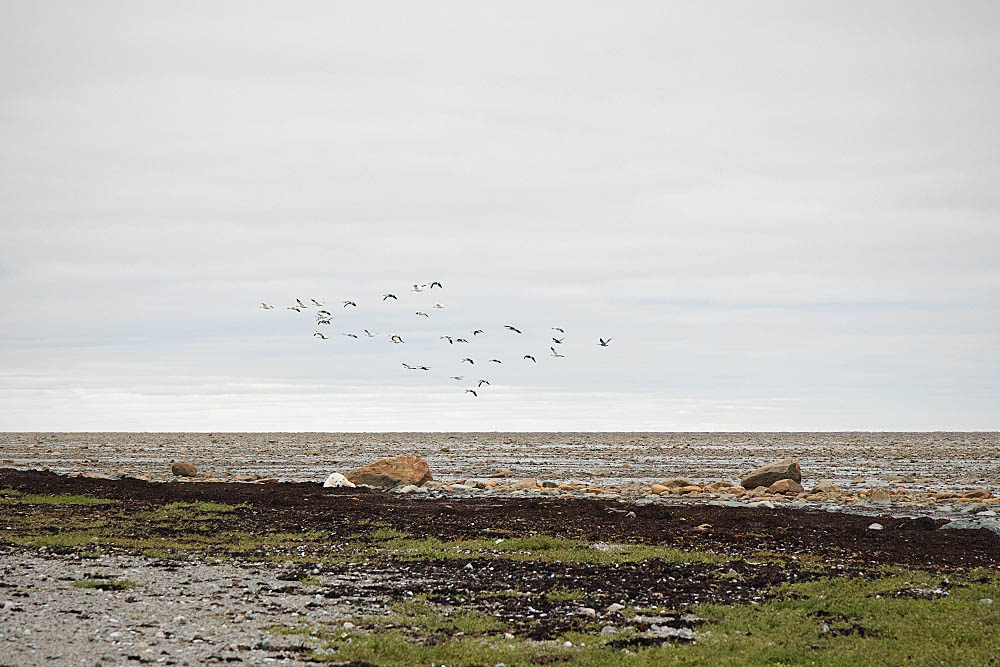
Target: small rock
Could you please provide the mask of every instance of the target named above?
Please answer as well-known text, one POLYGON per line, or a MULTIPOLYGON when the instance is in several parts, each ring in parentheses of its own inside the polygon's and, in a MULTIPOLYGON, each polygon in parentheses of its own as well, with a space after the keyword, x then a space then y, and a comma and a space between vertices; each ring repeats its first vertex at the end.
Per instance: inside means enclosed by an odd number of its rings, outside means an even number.
POLYGON ((514 476, 514 473, 512 469, 505 467, 496 467, 489 477, 498 478, 509 478, 514 476))
POLYGON ((885 528, 879 523, 873 523, 867 527, 870 530, 882 530, 885 528))
POLYGON ((662 484, 655 483, 651 485, 651 491, 653 494, 660 495, 669 491, 668 487, 662 484))
POLYGON ((812 491, 816 493, 838 493, 842 490, 838 485, 830 481, 825 480, 821 480, 813 484, 812 491))
POLYGON ((883 488, 878 488, 871 491, 868 496, 868 499, 873 502, 882 503, 890 502, 891 496, 887 490, 883 488))
POLYGON ((669 489, 693 486, 696 484, 693 481, 685 477, 675 477, 665 481, 661 485, 669 489))
POLYGON ((781 479, 770 485, 767 490, 769 494, 779 494, 800 493, 804 491, 804 489, 801 484, 791 479, 781 479))
POLYGON ((993 603, 993 600, 989 598, 983 598, 985 599, 980 599, 979 602, 983 604, 989 605, 993 603))
POLYGON ((608 613, 616 613, 626 608, 625 605, 618 603, 612 603, 604 610, 608 613))
POLYGON ((625 484, 621 487, 621 491, 626 494, 633 495, 640 493, 642 489, 642 485, 638 482, 630 482, 625 484))
POLYGON ((582 616, 591 617, 591 618, 596 616, 596 610, 592 608, 588 607, 584 607, 579 609, 577 613, 582 616))
POLYGON ((525 478, 515 482, 511 485, 513 489, 533 489, 538 486, 538 482, 536 478, 525 478))
POLYGON ((600 634, 604 636, 610 636, 614 635, 618 632, 615 627, 608 625, 601 628, 600 634))
POLYGON ((171 464, 171 474, 180 477, 192 477, 196 475, 197 470, 196 466, 188 462, 175 462, 171 464))
POLYGON ((336 472, 330 474, 323 484, 323 488, 348 487, 357 487, 354 483, 347 479, 343 474, 336 472))
POLYGON ((966 491, 963 495, 963 497, 968 498, 988 498, 992 496, 992 493, 987 489, 973 489, 966 491))

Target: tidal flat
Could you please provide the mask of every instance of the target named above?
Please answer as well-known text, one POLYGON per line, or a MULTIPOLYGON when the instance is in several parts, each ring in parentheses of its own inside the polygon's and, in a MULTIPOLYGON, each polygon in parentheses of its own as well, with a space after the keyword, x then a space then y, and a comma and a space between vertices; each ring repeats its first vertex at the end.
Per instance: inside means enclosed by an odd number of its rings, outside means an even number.
POLYGON ((874 486, 903 483, 916 490, 931 488, 946 491, 985 486, 1000 496, 1000 432, 938 432, 904 433, 880 432, 680 433, 502 433, 20 433, 0 433, 0 466, 46 468, 60 473, 124 471, 166 480, 170 461, 192 461, 202 474, 220 479, 274 478, 286 481, 322 481, 330 472, 350 470, 387 456, 412 455, 426 459, 436 479, 483 478, 499 467, 510 469, 514 477, 533 477, 557 481, 598 480, 605 484, 649 483, 679 475, 698 480, 738 480, 741 475, 769 461, 790 457, 799 460, 805 480, 830 480, 842 486, 861 478, 874 486))

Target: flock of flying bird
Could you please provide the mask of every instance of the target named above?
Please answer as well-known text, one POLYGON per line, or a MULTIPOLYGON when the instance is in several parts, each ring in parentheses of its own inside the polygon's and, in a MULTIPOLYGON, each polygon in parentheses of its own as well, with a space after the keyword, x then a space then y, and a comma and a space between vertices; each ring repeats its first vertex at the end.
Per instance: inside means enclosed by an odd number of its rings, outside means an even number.
MULTIPOLYGON (((315 314, 317 326, 330 325, 333 320, 333 316, 324 303, 311 298, 308 305, 296 297, 295 305, 286 307, 287 310, 300 312, 314 307, 318 309, 315 314)), ((556 345, 562 345, 566 338, 564 328, 551 326, 551 330, 558 333, 560 337, 551 336, 550 355, 555 358, 562 358, 566 356, 557 349, 556 345)), ((410 288, 411 292, 418 293, 426 290, 443 289, 443 285, 438 280, 425 284, 415 284, 410 288)), ((450 335, 441 335, 440 339, 446 341, 449 345, 470 343, 469 339, 450 335)), ((491 385, 487 379, 480 379, 474 388, 468 388, 464 391, 478 397, 478 389, 491 385)), ((424 365, 412 365, 402 361, 402 367, 407 370, 430 371, 431 367, 424 365)), ((407 342, 398 334, 391 334, 388 339, 394 344, 403 344, 407 342)), ((357 308, 358 304, 353 300, 343 300, 341 308, 357 308)), ((399 301, 399 297, 392 293, 382 293, 382 301, 392 300, 399 301)), ((516 335, 523 333, 519 328, 505 324, 503 328, 516 335)), ((319 339, 328 340, 329 336, 317 329, 312 335, 319 339)), ((599 338, 597 344, 601 347, 608 347, 612 339, 599 338)), ((522 360, 537 363, 536 358, 531 354, 524 354, 522 360)), ((469 357, 464 357, 460 363, 475 366, 475 361, 469 357)), ((274 310, 274 306, 262 302, 258 308, 264 310, 274 310)), ((364 335, 369 338, 375 338, 378 334, 363 328, 364 335)), ((486 333, 483 329, 476 329, 471 332, 473 338, 486 333)), ((414 315, 429 318, 429 313, 418 309, 414 315)), ((342 336, 358 339, 359 335, 346 331, 342 336)), ((460 382, 465 379, 463 375, 454 375, 449 378, 460 382)), ((445 305, 435 302, 432 309, 444 309, 445 305)), ((486 363, 502 364, 501 359, 489 359, 486 363)))

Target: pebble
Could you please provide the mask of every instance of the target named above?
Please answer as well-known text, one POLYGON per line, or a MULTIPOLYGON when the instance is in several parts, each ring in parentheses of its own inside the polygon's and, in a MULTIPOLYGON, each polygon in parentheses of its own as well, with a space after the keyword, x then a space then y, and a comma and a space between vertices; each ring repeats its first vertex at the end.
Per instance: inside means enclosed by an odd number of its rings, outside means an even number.
POLYGON ((879 523, 873 523, 868 526, 869 531, 870 530, 882 530, 885 528, 879 523))

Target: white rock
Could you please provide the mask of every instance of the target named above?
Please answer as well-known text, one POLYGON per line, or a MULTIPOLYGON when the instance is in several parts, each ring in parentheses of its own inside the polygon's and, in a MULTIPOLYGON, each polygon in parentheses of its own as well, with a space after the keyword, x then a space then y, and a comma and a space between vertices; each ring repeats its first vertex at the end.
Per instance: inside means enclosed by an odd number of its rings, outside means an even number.
POLYGON ((989 598, 985 598, 979 600, 980 603, 989 605, 993 603, 993 600, 989 598))
POLYGON ((357 486, 340 473, 335 472, 330 474, 322 486, 326 488, 333 487, 355 487, 357 486))
POLYGON ((867 527, 870 530, 883 530, 884 528, 881 524, 877 523, 873 523, 867 527))
POLYGON ((616 634, 617 632, 616 628, 612 626, 608 625, 601 628, 601 635, 606 636, 610 636, 616 634))
POLYGON ((578 610, 578 614, 583 616, 590 617, 596 617, 596 610, 592 608, 588 607, 583 607, 578 610))
POLYGON ((615 613, 625 609, 625 605, 618 603, 613 603, 606 608, 606 612, 611 613, 615 613))

